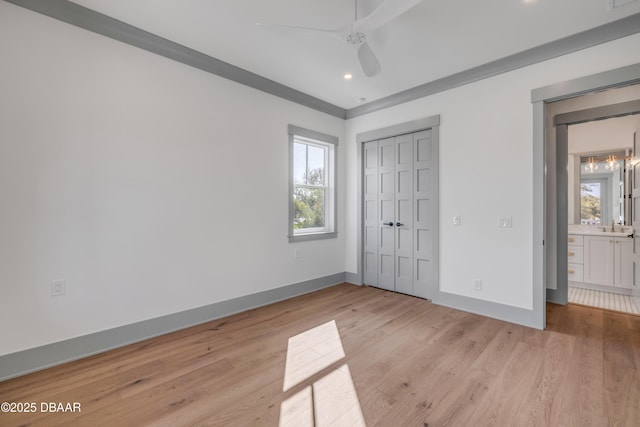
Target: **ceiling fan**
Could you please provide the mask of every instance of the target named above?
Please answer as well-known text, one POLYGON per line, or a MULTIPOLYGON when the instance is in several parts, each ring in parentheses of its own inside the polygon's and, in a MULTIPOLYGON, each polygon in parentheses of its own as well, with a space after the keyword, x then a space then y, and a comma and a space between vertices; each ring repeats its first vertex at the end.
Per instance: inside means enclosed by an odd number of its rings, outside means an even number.
POLYGON ((339 38, 346 43, 356 48, 359 62, 364 73, 368 77, 372 77, 377 75, 381 70, 381 66, 375 54, 367 42, 367 34, 385 25, 394 19, 408 11, 423 0, 385 0, 375 9, 369 14, 363 17, 358 17, 358 0, 354 0, 354 20, 346 26, 336 29, 324 29, 286 25, 257 23, 256 25, 284 28, 296 30, 325 33, 339 38))

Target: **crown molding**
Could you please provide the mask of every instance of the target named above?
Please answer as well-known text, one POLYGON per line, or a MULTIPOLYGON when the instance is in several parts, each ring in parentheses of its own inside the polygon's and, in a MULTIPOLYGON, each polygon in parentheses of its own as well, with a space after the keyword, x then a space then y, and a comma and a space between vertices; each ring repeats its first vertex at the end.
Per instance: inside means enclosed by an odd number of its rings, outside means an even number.
POLYGON ((640 32, 640 12, 621 19, 560 39, 472 68, 434 81, 417 86, 395 94, 347 110, 347 120, 356 117, 428 96, 501 74, 601 44, 635 34, 640 32))
POLYGON ((224 78, 342 119, 350 119, 438 93, 584 49, 638 33, 640 29, 640 13, 636 14, 560 39, 439 79, 388 96, 350 109, 343 108, 220 60, 135 27, 67 0, 3 0, 8 2, 102 35, 185 64, 224 78))
POLYGON ((346 117, 345 109, 309 95, 251 72, 138 28, 113 18, 67 0, 5 0, 5 1, 99 34, 182 63, 218 76, 296 103, 342 119, 346 117))

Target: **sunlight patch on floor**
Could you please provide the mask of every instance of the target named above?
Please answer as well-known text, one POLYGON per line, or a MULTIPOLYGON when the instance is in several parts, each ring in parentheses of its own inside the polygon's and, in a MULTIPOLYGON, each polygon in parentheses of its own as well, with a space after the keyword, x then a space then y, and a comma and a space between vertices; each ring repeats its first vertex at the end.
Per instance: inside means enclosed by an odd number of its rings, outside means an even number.
POLYGON ((304 332, 289 339, 286 362, 283 391, 288 390, 325 368, 345 357, 345 354, 335 320, 334 320, 304 332))
MULTIPOLYGON (((344 364, 315 381, 312 385, 307 385, 292 396, 281 403, 279 427, 319 427, 366 426, 358 397, 348 365, 344 364)), ((345 357, 343 346, 335 321, 331 321, 290 338, 288 344, 284 378, 283 391, 292 389, 319 372, 345 357)))
POLYGON ((280 416, 280 427, 313 427, 314 425, 313 407, 312 396, 312 390, 310 386, 308 386, 290 398, 282 402, 280 416))
POLYGON ((364 418, 361 409, 358 398, 348 365, 344 365, 314 383, 313 388, 313 399, 315 411, 316 426, 365 426, 364 418))

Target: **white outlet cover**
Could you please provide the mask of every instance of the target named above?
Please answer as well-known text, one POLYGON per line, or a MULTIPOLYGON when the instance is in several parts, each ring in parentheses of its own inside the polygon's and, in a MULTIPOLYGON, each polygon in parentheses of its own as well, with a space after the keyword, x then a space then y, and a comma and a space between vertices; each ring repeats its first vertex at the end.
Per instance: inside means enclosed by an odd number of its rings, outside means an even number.
POLYGON ((461 216, 454 216, 453 219, 453 225, 461 225, 461 216))

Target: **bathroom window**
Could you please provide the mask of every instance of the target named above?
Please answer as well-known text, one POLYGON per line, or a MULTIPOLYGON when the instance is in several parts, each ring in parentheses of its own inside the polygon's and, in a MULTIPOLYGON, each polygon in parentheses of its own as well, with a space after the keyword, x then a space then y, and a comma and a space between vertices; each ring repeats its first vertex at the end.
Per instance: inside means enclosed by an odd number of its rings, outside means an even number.
POLYGON ((590 180, 582 180, 580 185, 581 207, 581 224, 592 225, 598 225, 607 224, 610 220, 606 207, 607 194, 606 180, 600 179, 592 179, 590 180))

